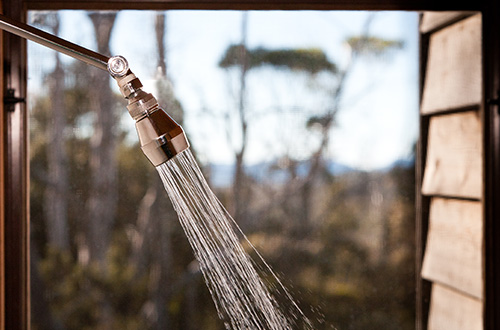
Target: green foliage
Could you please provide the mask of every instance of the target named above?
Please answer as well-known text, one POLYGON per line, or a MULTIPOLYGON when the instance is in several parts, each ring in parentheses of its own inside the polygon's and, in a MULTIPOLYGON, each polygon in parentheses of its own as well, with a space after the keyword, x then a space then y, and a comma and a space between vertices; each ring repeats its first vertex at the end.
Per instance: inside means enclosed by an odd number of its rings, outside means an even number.
POLYGON ((60 320, 66 329, 100 329, 99 322, 102 318, 102 313, 112 311, 112 329, 120 329, 123 324, 128 329, 142 329, 141 322, 137 317, 147 297, 147 277, 137 278, 133 265, 128 264, 121 248, 123 243, 119 244, 115 242, 109 254, 108 271, 103 273, 96 264, 83 265, 75 261, 68 251, 60 251, 56 249, 49 248, 45 257, 39 264, 39 270, 46 287, 50 288, 50 294, 47 303, 49 303, 56 319, 60 320))
POLYGON ((336 65, 328 60, 323 50, 317 48, 301 49, 288 49, 270 50, 263 48, 257 48, 253 50, 248 50, 242 45, 230 45, 218 65, 222 68, 228 68, 238 66, 247 65, 248 69, 251 69, 263 66, 271 66, 277 68, 281 68, 294 71, 302 71, 311 74, 315 74, 324 71, 332 73, 336 73, 337 69, 336 65))
POLYGON ((403 48, 404 44, 402 41, 398 40, 386 39, 378 37, 372 36, 363 35, 359 36, 353 36, 347 39, 346 42, 351 48, 354 53, 360 55, 369 55, 380 56, 392 50, 395 50, 403 48))
MULTIPOLYGON (((308 225, 310 233, 291 236, 294 226, 301 226, 302 218, 294 222, 293 216, 300 216, 298 212, 289 214, 284 221, 283 209, 292 209, 297 200, 288 198, 280 204, 280 195, 289 188, 285 186, 270 191, 268 204, 271 208, 265 213, 282 219, 269 218, 265 220, 274 223, 274 227, 254 233, 248 237, 278 274, 285 274, 284 282, 314 322, 317 329, 329 329, 332 324, 339 330, 388 329, 414 329, 414 243, 413 236, 414 214, 414 172, 412 168, 396 168, 386 173, 376 173, 355 172, 335 177, 332 182, 322 181, 317 185, 312 207, 317 211, 314 220, 308 225), (385 196, 382 202, 372 199, 375 191, 385 196), (386 227, 388 234, 379 229, 386 227), (320 311, 311 311, 317 307, 320 311)), ((272 185, 264 181, 261 186, 272 185)))

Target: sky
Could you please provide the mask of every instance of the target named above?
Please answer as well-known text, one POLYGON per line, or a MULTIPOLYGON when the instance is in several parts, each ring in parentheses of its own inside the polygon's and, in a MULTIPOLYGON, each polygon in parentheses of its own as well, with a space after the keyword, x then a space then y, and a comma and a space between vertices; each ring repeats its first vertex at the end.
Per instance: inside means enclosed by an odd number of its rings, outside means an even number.
MULTIPOLYGON (((248 48, 266 47, 271 49, 320 48, 326 53, 328 59, 341 67, 347 64, 349 50, 344 41, 348 36, 359 34, 363 29, 367 17, 374 14, 370 32, 380 37, 402 40, 405 45, 403 49, 382 60, 369 60, 358 63, 350 76, 342 106, 331 134, 331 144, 327 157, 346 165, 367 170, 385 167, 397 160, 410 157, 418 132, 418 14, 409 12, 277 11, 250 11, 248 15, 247 38, 248 48)), ((185 111, 184 127, 190 140, 203 162, 231 164, 234 157, 232 150, 240 140, 233 121, 224 119, 237 111, 236 94, 238 84, 234 74, 218 68, 218 63, 228 46, 241 41, 242 12, 234 11, 169 11, 166 22, 167 72, 172 82, 174 91, 185 111), (233 132, 228 139, 228 131, 233 132)), ((248 76, 247 106, 250 117, 249 138, 246 161, 250 164, 266 161, 288 154, 298 159, 307 157, 317 140, 303 126, 308 114, 320 113, 330 104, 322 90, 328 86, 328 78, 320 77, 315 82, 303 75, 263 68, 251 71, 248 76)), ((113 32, 111 43, 112 52, 126 57, 133 71, 153 94, 156 57, 156 47, 153 27, 154 13, 147 11, 124 11, 119 13, 113 32)), ((61 37, 91 49, 95 49, 92 26, 83 11, 61 11, 61 37)), ((46 60, 51 51, 29 43, 29 80, 34 91, 42 73, 50 69, 51 63, 46 60)), ((132 128, 133 121, 125 122, 132 128)))

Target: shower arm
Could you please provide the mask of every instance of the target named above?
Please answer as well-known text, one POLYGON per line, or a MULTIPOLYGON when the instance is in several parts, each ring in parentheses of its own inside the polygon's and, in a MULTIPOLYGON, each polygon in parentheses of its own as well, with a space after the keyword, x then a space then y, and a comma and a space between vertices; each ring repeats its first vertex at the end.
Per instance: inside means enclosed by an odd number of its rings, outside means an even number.
POLYGON ((135 121, 141 147, 143 152, 151 163, 156 167, 171 159, 183 151, 189 148, 189 143, 181 126, 176 123, 159 105, 154 96, 142 90, 143 85, 130 69, 127 60, 121 56, 108 57, 90 50, 48 33, 0 14, 0 29, 4 30, 52 49, 108 72, 117 82, 121 93, 128 102, 127 110, 135 121))
POLYGON ((108 65, 109 57, 95 52, 75 44, 51 34, 23 23, 17 21, 0 14, 0 29, 4 30, 21 37, 35 42, 84 62, 100 69, 107 71, 108 69, 108 65))

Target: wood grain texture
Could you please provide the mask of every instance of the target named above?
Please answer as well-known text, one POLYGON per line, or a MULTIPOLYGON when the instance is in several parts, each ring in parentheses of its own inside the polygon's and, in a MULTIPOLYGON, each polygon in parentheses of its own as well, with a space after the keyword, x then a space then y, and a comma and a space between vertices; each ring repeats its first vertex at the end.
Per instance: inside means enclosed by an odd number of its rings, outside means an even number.
POLYGON ((422 193, 426 195, 436 195, 477 199, 481 198, 483 189, 482 180, 482 129, 478 111, 469 111, 461 113, 433 116, 430 120, 429 128, 427 156, 422 189, 422 193))
POLYGON ((443 284, 480 299, 483 299, 483 268, 482 257, 483 225, 482 206, 481 202, 454 200, 434 197, 431 201, 428 237, 422 271, 422 275, 425 279, 443 284))
POLYGON ((419 29, 421 33, 427 33, 433 30, 435 30, 458 20, 462 18, 470 15, 475 12, 459 11, 427 11, 422 14, 422 18, 420 24, 419 29))
POLYGON ((482 26, 480 13, 460 21, 431 35, 430 40, 427 66, 421 105, 421 113, 425 114, 467 107, 480 104, 482 99, 482 81, 481 36, 482 26))
POLYGON ((437 284, 433 284, 432 289, 428 327, 428 330, 483 330, 483 305, 482 301, 459 293, 453 290, 437 284))

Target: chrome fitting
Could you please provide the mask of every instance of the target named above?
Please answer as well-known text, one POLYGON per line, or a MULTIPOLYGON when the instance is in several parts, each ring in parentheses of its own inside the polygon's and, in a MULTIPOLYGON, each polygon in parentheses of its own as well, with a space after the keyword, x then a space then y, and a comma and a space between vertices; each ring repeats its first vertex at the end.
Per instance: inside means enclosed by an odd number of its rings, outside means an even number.
POLYGON ((128 61, 122 56, 117 55, 119 56, 114 56, 108 59, 108 70, 110 74, 114 77, 122 77, 128 73, 129 69, 128 61))
POLYGON ((156 98, 151 94, 147 93, 142 90, 142 85, 138 78, 129 70, 126 60, 120 56, 116 56, 111 58, 108 64, 108 69, 117 82, 122 94, 128 101, 128 109, 129 113, 136 122, 136 127, 142 151, 154 166, 159 166, 173 157, 190 147, 182 127, 175 122, 158 104, 156 98), (122 74, 125 70, 126 74, 122 74))

